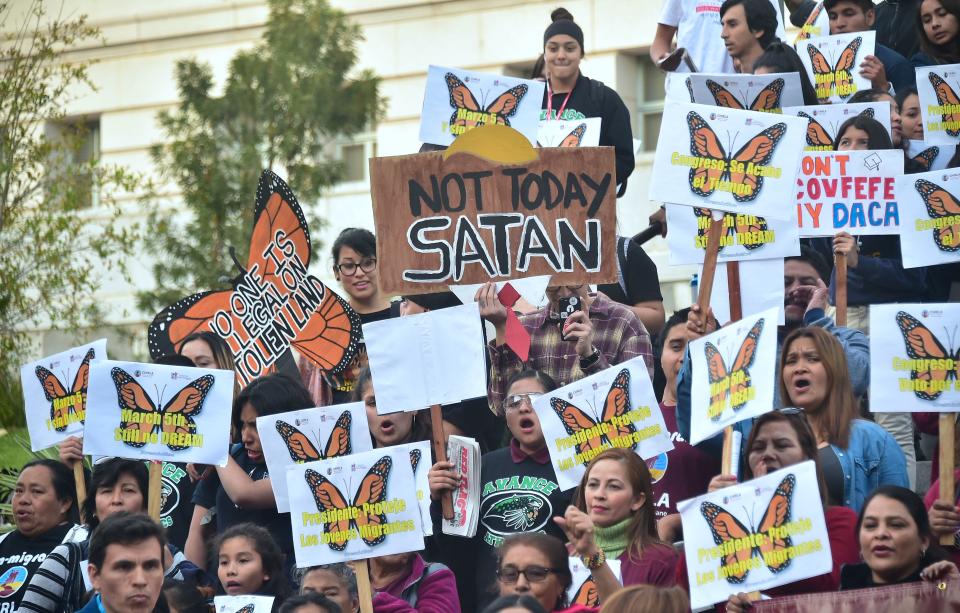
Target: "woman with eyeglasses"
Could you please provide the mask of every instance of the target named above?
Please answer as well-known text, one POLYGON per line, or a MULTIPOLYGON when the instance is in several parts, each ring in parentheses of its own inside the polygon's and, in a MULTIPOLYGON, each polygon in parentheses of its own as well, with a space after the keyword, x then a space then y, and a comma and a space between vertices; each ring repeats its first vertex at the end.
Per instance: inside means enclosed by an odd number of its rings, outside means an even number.
MULTIPOLYGON (((445 547, 456 547, 455 555, 475 560, 475 599, 462 592, 463 602, 476 602, 479 611, 495 597, 496 548, 508 537, 515 534, 543 531, 559 538, 564 534, 551 518, 561 514, 570 502, 570 495, 559 488, 539 420, 531 403, 538 397, 557 388, 553 378, 537 370, 521 370, 509 379, 500 410, 511 436, 510 445, 483 455, 481 459, 479 523, 476 536, 470 540, 458 539, 451 543, 444 542, 445 547)), ((450 462, 438 462, 429 471, 431 497, 436 501, 442 492, 456 487, 461 477, 450 462)))
MULTIPOLYGON (((567 591, 572 583, 567 550, 561 539, 539 532, 531 532, 507 537, 497 551, 496 572, 500 597, 516 594, 533 596, 547 612, 563 611, 567 606, 567 591)), ((595 610, 577 606, 578 611, 595 610)))
MULTIPOLYGON (((344 291, 349 304, 358 314, 363 325, 373 322, 400 316, 400 302, 392 302, 380 291, 376 249, 376 239, 374 233, 362 228, 345 228, 334 241, 331 251, 334 275, 344 291)), ((311 361, 301 358, 299 364, 301 377, 318 407, 350 402, 361 370, 368 365, 365 348, 361 342, 361 348, 351 364, 340 375, 332 376, 319 370, 311 361)))

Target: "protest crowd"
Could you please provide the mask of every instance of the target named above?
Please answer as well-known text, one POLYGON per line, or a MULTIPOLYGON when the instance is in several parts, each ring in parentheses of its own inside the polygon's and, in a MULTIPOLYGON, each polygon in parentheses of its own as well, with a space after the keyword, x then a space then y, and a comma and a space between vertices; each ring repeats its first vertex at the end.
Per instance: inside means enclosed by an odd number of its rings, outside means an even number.
MULTIPOLYGON (((457 247, 412 231, 410 245, 390 227, 344 228, 330 249, 336 281, 309 311, 326 312, 324 331, 301 326, 286 353, 256 377, 247 342, 236 343, 241 291, 201 316, 195 307, 211 296, 200 294, 172 307, 150 327, 153 364, 101 367, 87 356, 77 373, 86 403, 86 430, 67 430, 78 389, 43 361, 25 367, 56 437, 59 456, 23 465, 12 501, 16 529, 0 539, 0 612, 270 611, 286 613, 512 612, 830 610, 847 591, 861 590, 860 607, 912 611, 907 595, 935 611, 960 603, 960 509, 956 498, 960 469, 944 484, 937 465, 960 448, 939 432, 960 410, 960 311, 949 305, 960 300, 960 189, 948 187, 960 150, 932 137, 926 115, 939 111, 946 140, 960 134, 960 1, 785 0, 786 16, 772 0, 664 0, 650 56, 663 70, 668 98, 652 181, 675 200, 654 214, 643 237, 616 236, 616 225, 600 224, 606 267, 525 288, 522 261, 589 260, 589 254, 552 249, 524 223, 522 245, 498 244, 492 265, 476 227, 457 224, 457 247), (665 313, 656 266, 641 245, 651 239, 690 247, 689 263, 702 263, 700 295, 674 314, 665 313), (443 249, 446 271, 487 270, 486 281, 463 291, 395 292, 400 247, 425 255, 443 249), (331 339, 337 321, 348 321, 349 368, 334 368, 305 334, 331 339), (803 208, 829 180, 873 195, 826 195, 815 233, 803 208), (158 399, 142 371, 191 373, 158 399), (905 233, 922 220, 936 220, 916 233, 943 254, 923 262, 905 233), (228 439, 221 454, 180 461, 179 452, 228 439), (425 398, 469 384, 481 394, 425 398), (796 43, 785 41, 783 17, 801 29, 796 43), (120 418, 118 434, 98 420, 108 410, 120 418), (216 308, 238 313, 229 334, 216 308), (849 166, 818 184, 816 169, 849 166), (906 191, 927 210, 910 217, 906 191), (454 367, 468 361, 481 367, 477 378, 454 367), (309 411, 325 411, 332 423, 306 421, 309 411), (493 266, 510 273, 511 284, 495 279, 493 266), (768 216, 788 198, 783 220, 768 216), (931 479, 917 469, 934 460, 931 479), (220 435, 206 424, 219 414, 220 435), (170 343, 153 346, 156 330, 170 343), (890 229, 889 205, 900 208, 890 229)), ((581 72, 585 35, 572 14, 559 7, 545 22, 541 57, 529 78, 481 108, 466 76, 447 71, 440 86, 450 128, 496 123, 521 127, 516 109, 532 103, 542 125, 596 119, 593 145, 606 146, 607 185, 574 165, 564 186, 567 200, 540 227, 597 194, 591 208, 611 211, 636 165, 630 113, 617 92, 581 72), (531 82, 544 90, 538 104, 531 82)), ((272 177, 260 187, 254 243, 262 238, 259 215, 280 220, 257 268, 309 306, 309 283, 288 283, 292 254, 310 244, 283 222, 283 208, 296 198, 272 177)), ((473 132, 451 130, 396 163, 442 169, 473 132)), ((527 179, 513 177, 513 211, 536 208, 527 179)), ((478 196, 485 178, 457 168, 478 196)), ((419 202, 430 208, 428 178, 419 202)))

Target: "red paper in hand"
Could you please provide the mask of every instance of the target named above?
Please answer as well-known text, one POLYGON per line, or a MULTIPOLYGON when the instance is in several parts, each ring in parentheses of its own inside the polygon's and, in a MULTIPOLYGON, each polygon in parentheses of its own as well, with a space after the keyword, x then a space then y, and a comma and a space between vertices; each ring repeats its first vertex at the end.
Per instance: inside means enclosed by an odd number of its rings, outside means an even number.
POLYGON ((505 328, 505 340, 507 345, 519 358, 523 363, 528 360, 531 341, 529 332, 525 329, 512 308, 521 296, 510 283, 505 283, 498 293, 498 299, 507 310, 507 318, 505 328))

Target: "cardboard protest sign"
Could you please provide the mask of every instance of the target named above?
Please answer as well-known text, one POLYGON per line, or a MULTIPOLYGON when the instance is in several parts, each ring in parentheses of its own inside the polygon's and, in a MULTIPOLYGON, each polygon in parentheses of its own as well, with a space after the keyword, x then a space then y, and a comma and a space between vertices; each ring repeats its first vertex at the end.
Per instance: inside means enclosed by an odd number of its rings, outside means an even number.
POLYGON ((644 459, 672 449, 673 445, 654 394, 645 362, 638 357, 586 377, 535 399, 532 405, 538 416, 561 490, 567 490, 578 485, 587 465, 597 454, 614 447, 631 449, 644 459))
POLYGON ((901 226, 896 186, 896 176, 903 174, 904 157, 901 150, 826 152, 810 152, 803 154, 796 193, 798 225, 801 237, 832 236, 841 231, 859 235, 898 234, 901 226))
MULTIPOLYGON (((325 407, 305 409, 257 417, 257 427, 265 460, 270 474, 284 476, 287 466, 371 450, 373 446, 368 426, 365 407, 362 401, 325 407)), ((278 512, 289 512, 285 478, 271 479, 278 512)))
POLYGON ((919 172, 935 171, 947 168, 957 149, 956 145, 934 144, 921 140, 906 139, 906 157, 918 166, 919 172))
POLYGON ((799 42, 815 37, 821 37, 830 35, 829 20, 829 16, 823 6, 823 2, 817 2, 815 6, 801 27, 795 39, 795 46, 799 46, 799 42))
POLYGON ((283 361, 296 377, 291 347, 325 372, 338 373, 349 366, 357 352, 360 318, 345 301, 308 272, 312 249, 307 223, 295 196, 284 181, 267 169, 261 176, 257 190, 253 232, 246 267, 234 258, 240 273, 232 282, 232 289, 193 294, 164 309, 156 315, 148 330, 148 342, 152 358, 178 353, 185 338, 196 332, 212 331, 225 340, 233 354, 236 372, 242 385, 273 370, 283 361))
POLYGON ((831 572, 833 562, 814 461, 805 461, 744 483, 731 486, 679 503, 685 543, 684 551, 690 582, 691 607, 695 610, 726 600, 734 593, 764 590, 831 572))
POLYGON ((427 440, 389 447, 392 450, 405 451, 409 459, 410 465, 413 472, 417 498, 424 536, 429 536, 433 534, 433 527, 430 512, 431 503, 428 478, 427 474, 431 465, 431 441, 427 440))
POLYGON ((536 142, 538 125, 545 86, 543 81, 532 80, 431 65, 428 69, 421 119, 419 137, 422 142, 448 146, 459 136, 476 127, 487 125, 502 125, 511 126, 522 134, 531 144, 536 142))
POLYGON ((234 372, 230 371, 104 360, 91 365, 88 395, 88 410, 83 445, 84 454, 111 456, 145 460, 159 460, 224 466, 227 461, 230 438, 230 425, 234 383, 234 372))
POLYGON ((801 151, 806 122, 796 117, 691 104, 669 103, 664 109, 648 197, 653 200, 721 210, 728 212, 786 219, 790 214, 783 203, 790 200, 795 189, 794 181, 801 151), (682 134, 690 139, 677 138, 682 134))
POLYGON ((564 284, 613 281, 617 276, 614 231, 616 225, 615 168, 613 148, 532 148, 509 128, 492 126, 471 132, 445 152, 370 159, 381 289, 391 295, 445 290, 448 284, 477 283, 536 275, 553 275, 554 282, 564 284))
POLYGON ((598 117, 564 121, 558 120, 546 120, 539 123, 536 146, 543 147, 595 147, 599 145, 602 118, 598 117))
POLYGON ((777 357, 777 310, 771 309, 745 318, 689 343, 692 361, 691 418, 691 444, 695 445, 722 431, 726 426, 769 412, 773 407, 775 377, 777 357))
POLYGON ((240 595, 236 596, 222 595, 214 597, 214 608, 216 613, 271 613, 273 609, 274 596, 248 595, 240 595))
MULTIPOLYGON (((595 582, 592 577, 590 570, 585 567, 579 557, 569 557, 569 567, 573 580, 567 591, 568 600, 571 607, 578 605, 589 607, 600 607, 601 603, 595 582)), ((606 563, 617 578, 622 582, 621 571, 621 562, 617 559, 608 559, 606 563)))
POLYGON ((106 339, 102 339, 25 364, 21 368, 21 382, 27 426, 33 452, 53 446, 70 436, 82 436, 87 403, 87 395, 90 364, 106 359, 106 339))
POLYGON ((803 104, 799 73, 773 73, 760 75, 746 74, 716 74, 694 73, 687 77, 693 98, 692 102, 735 109, 780 113, 783 106, 795 106, 803 104))
POLYGON ((486 395, 486 368, 484 341, 478 303, 472 303, 363 325, 372 376, 376 383, 377 408, 380 414, 423 409, 435 404, 449 404, 486 395))
POLYGON ((936 412, 960 412, 960 304, 902 304, 870 305, 870 395, 883 401, 871 403, 871 411, 936 412))
POLYGON ((928 143, 935 144, 956 145, 960 140, 960 97, 957 92, 960 91, 960 64, 949 64, 921 67, 916 68, 916 81, 923 124, 924 140, 928 143))
POLYGON ((875 50, 876 33, 872 31, 864 31, 830 36, 812 37, 797 44, 797 51, 813 85, 820 104, 833 103, 844 103, 859 90, 872 88, 871 82, 860 75, 860 66, 865 56, 874 54, 875 50))
MULTIPOLYGON (((769 219, 745 214, 724 213, 724 229, 721 239, 718 260, 722 262, 779 258, 800 253, 798 228, 792 220, 769 219)), ((677 205, 666 204, 667 224, 671 231, 667 235, 671 265, 703 263, 711 220, 710 210, 677 205)))
MULTIPOLYGON (((778 326, 784 324, 785 289, 783 284, 784 266, 784 259, 766 259, 762 260, 744 260, 739 263, 739 273, 742 285, 747 279, 749 291, 741 291, 741 312, 746 313, 756 313, 772 309, 779 309, 777 322, 778 326)), ((731 321, 730 302, 729 297, 730 293, 726 265, 716 267, 710 303, 711 308, 717 320, 723 324, 731 321)), ((698 270, 698 275, 703 278, 702 265, 698 270)))
POLYGON ((804 149, 808 151, 834 151, 833 143, 840 127, 848 119, 859 116, 869 117, 881 123, 892 138, 892 132, 890 120, 890 101, 871 102, 839 104, 784 107, 783 113, 793 115, 806 119, 808 123, 806 130, 804 149))
POLYGON ((901 252, 904 268, 908 268, 960 262, 960 170, 948 169, 939 171, 901 176, 897 177, 897 192, 901 197, 900 212, 902 219, 900 233, 901 252))
POLYGON ((410 458, 407 449, 383 448, 357 454, 290 466, 286 474, 296 562, 298 568, 421 550, 424 546, 420 510, 410 458))

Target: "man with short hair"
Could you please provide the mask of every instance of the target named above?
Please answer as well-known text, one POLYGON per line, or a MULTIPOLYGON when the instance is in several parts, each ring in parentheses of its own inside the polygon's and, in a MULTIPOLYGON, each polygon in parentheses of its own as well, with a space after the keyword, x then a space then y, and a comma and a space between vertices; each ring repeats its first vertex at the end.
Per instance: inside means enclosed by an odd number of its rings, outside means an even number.
POLYGON ((752 74, 755 61, 763 54, 765 48, 777 39, 777 14, 768 0, 725 0, 719 9, 722 27, 721 36, 728 54, 732 58, 740 73, 752 74))
MULTIPOLYGON (((877 42, 888 47, 905 58, 911 58, 919 49, 919 29, 916 23, 918 17, 921 0, 882 0, 875 7, 876 18, 871 27, 877 34, 877 42)), ((791 23, 798 27, 802 27, 812 12, 819 5, 813 0, 785 0, 791 23)), ((824 1, 819 4, 826 5, 824 1)))
POLYGON ((137 513, 118 512, 104 519, 93 533, 90 542, 88 570, 91 584, 97 593, 78 613, 149 613, 154 611, 161 592, 164 577, 163 558, 165 539, 162 529, 145 514, 137 513))
MULTIPOLYGON (((906 58, 878 41, 875 48, 874 54, 865 56, 860 66, 860 74, 871 81, 872 87, 881 91, 897 91, 915 85, 915 71, 906 58)), ((871 31, 876 21, 876 12, 873 0, 824 0, 823 7, 828 13, 831 35, 871 31)))

